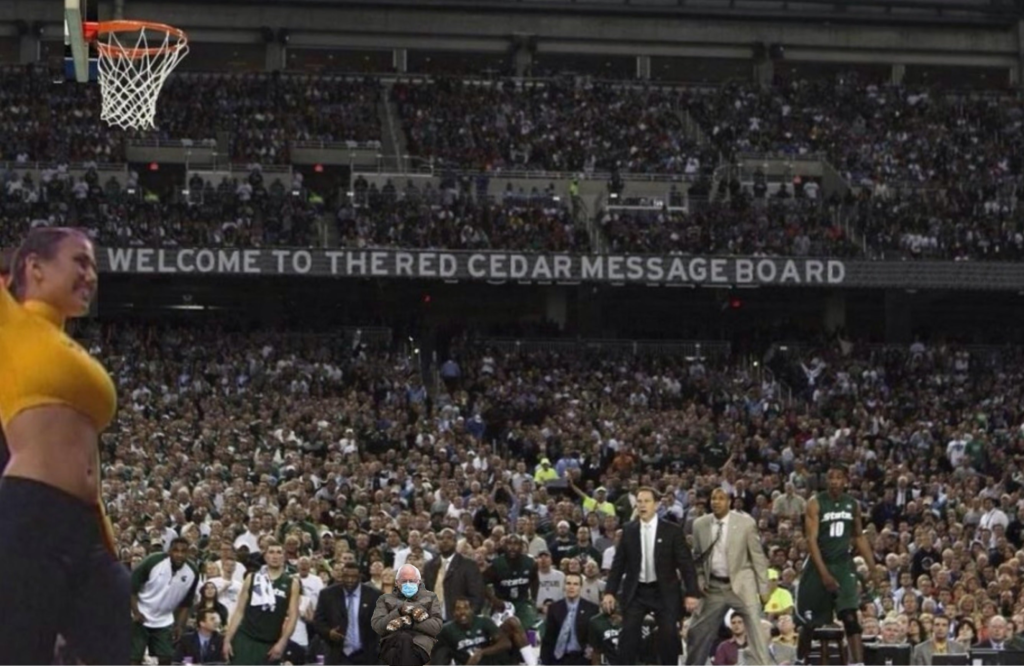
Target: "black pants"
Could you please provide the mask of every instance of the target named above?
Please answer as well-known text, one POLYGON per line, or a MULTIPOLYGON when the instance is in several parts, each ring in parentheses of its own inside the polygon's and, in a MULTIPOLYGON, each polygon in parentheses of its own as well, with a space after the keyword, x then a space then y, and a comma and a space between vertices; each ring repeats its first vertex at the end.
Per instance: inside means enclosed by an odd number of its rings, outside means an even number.
POLYGON ((85 664, 128 664, 131 637, 129 572, 105 547, 98 508, 47 484, 17 477, 0 478, 0 647, 0 664, 49 664, 53 662, 56 635, 61 634, 67 643, 66 654, 85 664))
POLYGON ((422 649, 415 645, 411 631, 400 630, 384 638, 381 644, 380 659, 381 663, 391 666, 422 666, 429 661, 429 655, 426 655, 422 649))
POLYGON ((656 583, 651 585, 639 584, 636 593, 623 610, 623 622, 619 640, 619 664, 635 664, 640 663, 643 620, 648 613, 653 613, 657 623, 657 645, 658 663, 673 666, 677 664, 681 646, 679 631, 680 620, 675 609, 666 607, 663 601, 661 588, 656 583))

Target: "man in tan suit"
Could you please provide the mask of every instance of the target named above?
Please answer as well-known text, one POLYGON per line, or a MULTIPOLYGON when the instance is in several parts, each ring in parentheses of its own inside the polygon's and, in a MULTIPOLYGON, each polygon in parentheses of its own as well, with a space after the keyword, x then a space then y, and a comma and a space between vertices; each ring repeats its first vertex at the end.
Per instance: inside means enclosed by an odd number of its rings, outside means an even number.
POLYGON ((724 490, 717 488, 711 494, 711 514, 706 514, 694 521, 693 534, 698 580, 704 595, 688 633, 687 665, 694 666, 707 662, 714 641, 730 607, 742 617, 746 626, 755 628, 749 634, 749 649, 757 664, 775 663, 770 659, 764 634, 757 630, 760 626, 762 602, 767 597, 768 587, 767 560, 761 545, 755 520, 747 514, 729 510, 730 498, 724 490))
POLYGON ((955 655, 968 653, 967 647, 958 642, 948 638, 950 623, 949 618, 943 615, 935 615, 933 623, 933 638, 917 645, 913 650, 911 662, 914 666, 931 666, 934 654, 948 654, 955 655))

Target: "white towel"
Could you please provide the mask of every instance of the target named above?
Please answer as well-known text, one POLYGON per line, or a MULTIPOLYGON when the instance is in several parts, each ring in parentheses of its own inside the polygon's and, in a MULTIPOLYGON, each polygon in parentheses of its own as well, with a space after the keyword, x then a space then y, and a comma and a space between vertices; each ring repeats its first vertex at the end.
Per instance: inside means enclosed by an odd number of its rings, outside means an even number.
POLYGON ((276 596, 274 592, 273 584, 269 576, 268 567, 264 566, 254 575, 251 592, 251 606, 260 606, 264 611, 274 612, 276 605, 276 596))

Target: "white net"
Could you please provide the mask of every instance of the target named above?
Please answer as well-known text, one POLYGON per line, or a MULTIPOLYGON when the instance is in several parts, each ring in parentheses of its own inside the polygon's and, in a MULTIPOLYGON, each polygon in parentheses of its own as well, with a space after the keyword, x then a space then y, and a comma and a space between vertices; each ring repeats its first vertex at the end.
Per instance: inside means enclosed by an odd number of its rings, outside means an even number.
POLYGON ((97 47, 98 53, 98 78, 101 89, 101 119, 109 124, 126 129, 151 129, 155 127, 156 102, 166 78, 188 52, 187 37, 183 32, 169 26, 125 21, 100 24, 97 47))

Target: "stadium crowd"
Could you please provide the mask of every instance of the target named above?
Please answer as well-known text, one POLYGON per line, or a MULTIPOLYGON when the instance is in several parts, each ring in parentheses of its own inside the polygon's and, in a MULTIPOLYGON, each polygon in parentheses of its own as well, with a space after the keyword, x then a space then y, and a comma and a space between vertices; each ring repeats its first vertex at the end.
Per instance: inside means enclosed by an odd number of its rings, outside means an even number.
POLYGON ((0 136, 0 159, 13 162, 66 161, 124 162, 125 158, 123 137, 120 132, 110 128, 99 120, 100 96, 99 86, 55 85, 48 71, 43 67, 3 66, 0 70, 0 136))
MULTIPOLYGON (((870 259, 921 259, 1019 261, 1024 254, 1024 226, 1014 202, 993 191, 889 192, 823 201, 790 187, 797 196, 777 197, 738 188, 726 199, 703 203, 688 210, 603 211, 597 223, 613 252, 866 257, 870 259)), ((63 164, 32 173, 11 169, 0 174, 0 245, 14 244, 31 226, 72 224, 86 228, 101 244, 163 246, 316 246, 322 243, 319 221, 332 204, 302 185, 301 177, 265 175, 257 168, 244 177, 192 178, 185 194, 176 193, 162 198, 138 186, 137 175, 130 171, 126 182, 91 168, 80 177, 71 175, 63 164)), ((549 186, 482 194, 474 183, 386 185, 379 190, 356 179, 354 197, 334 210, 338 245, 349 247, 481 248, 585 252, 591 247, 583 224, 574 221, 569 203, 556 199, 549 186)))
POLYGON ((996 93, 953 94, 942 90, 865 83, 852 73, 834 79, 796 80, 763 89, 735 83, 714 91, 694 90, 683 92, 684 105, 726 156, 742 153, 772 153, 787 156, 823 154, 860 196, 845 202, 846 218, 863 240, 862 246, 869 258, 903 259, 992 260, 1015 261, 1020 255, 1024 229, 1016 200, 1022 181, 1018 130, 1022 117, 1019 102, 996 93))
MULTIPOLYGON (((564 78, 539 81, 464 81, 454 78, 398 82, 391 90, 412 155, 438 158, 463 168, 493 171, 515 169, 696 174, 717 164, 717 150, 729 157, 738 153, 824 154, 851 184, 901 186, 1001 185, 1020 176, 1020 103, 999 93, 954 94, 941 90, 865 83, 851 73, 839 77, 783 82, 764 88, 734 82, 717 88, 681 88, 599 83, 564 78), (682 110, 689 112, 705 130, 716 150, 699 147, 683 130, 682 110)), ((206 142, 225 130, 234 134, 233 159, 287 164, 287 141, 323 141, 380 147, 381 129, 378 113, 383 87, 377 79, 283 73, 221 74, 182 73, 171 77, 161 92, 157 130, 143 137, 206 142), (191 102, 197 96, 210 102, 197 107, 191 102)), ((123 162, 122 134, 98 121, 98 87, 55 83, 52 73, 39 66, 0 67, 0 103, 7 111, 1 124, 0 155, 5 159, 123 162)))
POLYGON ((504 249, 538 251, 587 251, 590 245, 585 228, 575 220, 568 203, 553 195, 553 185, 541 192, 534 186, 529 193, 511 188, 495 195, 488 194, 486 183, 481 189, 470 183, 459 184, 455 179, 445 179, 435 188, 429 181, 421 188, 411 179, 401 188, 389 180, 380 189, 358 177, 353 186, 353 197, 338 209, 336 217, 341 245, 347 247, 396 247, 466 249, 504 249))
POLYGON ((980 188, 951 187, 946 189, 892 193, 884 190, 871 198, 865 198, 849 209, 849 220, 862 236, 869 256, 875 258, 942 259, 960 261, 970 260, 1019 261, 1024 257, 1024 221, 1014 195, 1004 194, 994 187, 980 188))
POLYGON ((429 84, 413 82, 396 84, 392 91, 411 153, 469 169, 492 171, 523 169, 558 171, 654 173, 698 173, 703 151, 683 133, 674 90, 624 85, 592 84, 579 85, 573 80, 554 80, 531 85, 507 81, 473 83, 444 78, 429 84))
MULTIPOLYGON (((690 213, 620 214, 599 219, 615 251, 862 256, 872 259, 1018 260, 1024 250, 1024 221, 1015 200, 1021 183, 1020 104, 995 93, 952 94, 946 91, 868 83, 852 73, 838 77, 784 82, 765 88, 733 83, 714 89, 601 84, 571 79, 469 82, 452 79, 396 82, 391 91, 410 152, 463 169, 680 174, 706 178, 720 160, 744 152, 825 155, 854 189, 845 199, 812 180, 787 184, 785 195, 765 191, 759 182, 732 183, 723 178, 715 205, 690 213), (712 146, 698 147, 684 132, 683 109, 702 126, 712 146)), ((270 164, 289 162, 288 141, 327 141, 379 147, 382 82, 371 79, 282 74, 188 74, 171 77, 161 96, 158 130, 137 138, 184 139, 201 144, 230 129, 232 160, 270 164), (190 102, 197 94, 211 102, 197 107, 190 102)), ((235 199, 226 196, 223 182, 204 185, 201 201, 113 205, 96 202, 94 182, 40 191, 32 211, 11 211, 10 176, 5 183, 3 232, 17 238, 23 223, 52 218, 76 221, 81 200, 91 205, 83 217, 100 228, 103 240, 167 244, 313 244, 310 220, 318 207, 307 199, 284 202, 237 183, 235 199)), ((399 185, 396 196, 371 190, 360 210, 328 197, 344 245, 586 250, 580 229, 566 221, 562 206, 533 207, 534 193, 522 193, 514 205, 453 213, 444 192, 424 190, 406 201, 407 188, 399 185), (409 200, 435 204, 413 211, 409 200)), ((0 156, 11 163, 53 160, 58 173, 69 162, 123 163, 125 134, 99 123, 97 87, 54 83, 49 72, 39 67, 5 67, 0 69, 0 156)))
POLYGON ((125 182, 92 168, 87 169, 81 177, 72 176, 65 166, 42 169, 38 176, 13 170, 0 173, 0 246, 14 246, 32 226, 75 226, 85 229, 99 244, 111 246, 228 246, 250 247, 275 246, 311 246, 319 244, 319 218, 324 209, 323 200, 303 187, 300 177, 285 185, 277 176, 267 183, 261 170, 255 167, 246 177, 229 179, 224 175, 219 182, 194 174, 184 194, 175 193, 164 198, 141 187, 136 172, 130 172, 125 182))
POLYGON ((613 252, 743 255, 752 256, 861 256, 862 250, 851 239, 830 207, 822 206, 820 201, 801 199, 755 199, 745 193, 725 202, 702 205, 691 211, 604 211, 600 222, 613 252))
POLYGON ((44 66, 8 66, 0 68, 0 106, 5 112, 0 118, 0 160, 16 162, 125 162, 125 140, 181 140, 198 145, 219 139, 218 133, 228 133, 231 143, 227 152, 235 162, 289 163, 288 141, 326 142, 380 148, 381 133, 378 108, 382 93, 379 83, 371 79, 268 73, 240 74, 179 74, 170 78, 161 91, 155 131, 125 133, 100 121, 99 86, 58 82, 44 66))
POLYGON ((997 93, 953 94, 947 91, 866 83, 852 73, 840 77, 790 81, 765 88, 735 82, 714 90, 694 89, 682 92, 682 104, 702 124, 714 142, 730 155, 742 152, 796 154, 823 153, 852 185, 886 184, 890 187, 909 185, 940 187, 996 183, 1020 176, 1019 129, 1023 118, 1019 101, 997 93))
POLYGON ((366 583, 387 590, 401 561, 423 566, 438 554, 440 528, 456 530, 459 550, 486 571, 515 536, 526 537, 525 550, 541 567, 537 611, 561 596, 565 572, 582 572, 585 598, 598 598, 621 524, 631 518, 637 485, 652 485, 663 493, 658 515, 690 527, 714 487, 724 488, 757 522, 775 579, 766 611, 780 642, 791 640, 791 589, 806 553, 800 517, 809 494, 822 489, 824 470, 835 461, 850 466, 852 492, 862 504, 870 540, 886 582, 865 599, 861 617, 869 633, 878 625, 913 643, 925 640, 938 615, 952 618, 951 634, 986 638, 995 615, 1010 619, 1013 632, 1024 631, 1024 597, 1020 591, 1024 552, 1022 361, 1019 349, 991 354, 917 344, 908 348, 826 347, 768 360, 791 388, 743 368, 708 359, 577 351, 502 353, 481 345, 457 345, 435 381, 421 382, 416 357, 357 345, 340 337, 114 325, 83 331, 84 341, 110 367, 123 399, 116 426, 104 439, 104 493, 125 565, 135 566, 147 552, 165 550, 178 534, 189 540, 189 553, 228 611, 237 600, 236 567, 257 567, 270 534, 282 539, 289 565, 329 583, 342 575, 332 564, 354 561, 366 583))
POLYGON ((216 132, 231 132, 233 140, 231 155, 234 160, 289 164, 288 141, 345 143, 352 147, 362 146, 380 148, 381 130, 377 107, 381 99, 381 85, 373 79, 352 79, 332 76, 260 73, 243 75, 187 74, 173 77, 161 91, 157 138, 188 138, 194 140, 216 138, 216 132), (193 101, 198 97, 207 102, 197 107, 193 101))

